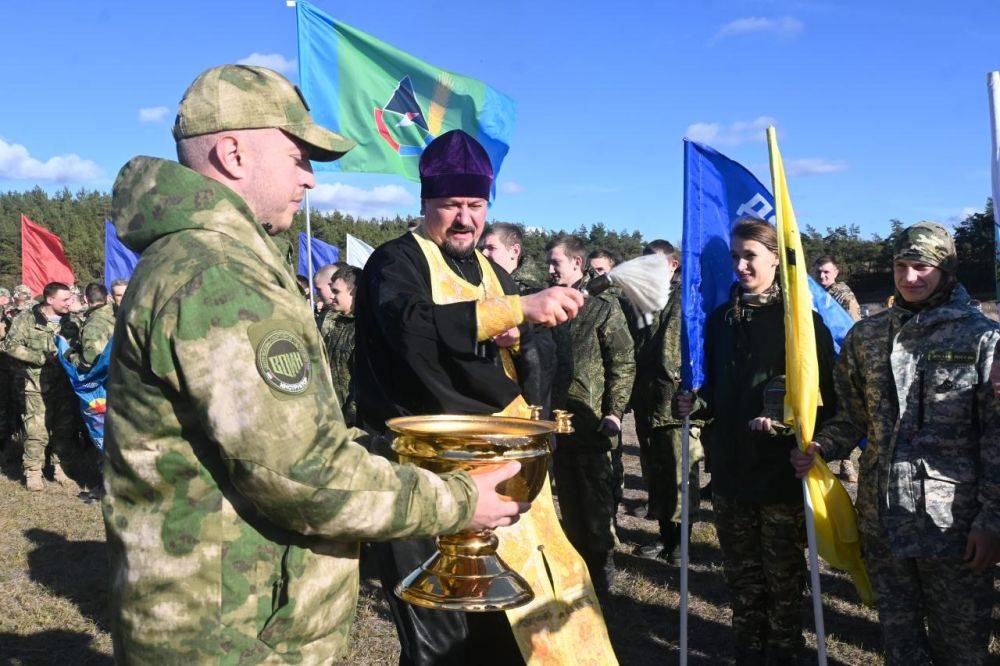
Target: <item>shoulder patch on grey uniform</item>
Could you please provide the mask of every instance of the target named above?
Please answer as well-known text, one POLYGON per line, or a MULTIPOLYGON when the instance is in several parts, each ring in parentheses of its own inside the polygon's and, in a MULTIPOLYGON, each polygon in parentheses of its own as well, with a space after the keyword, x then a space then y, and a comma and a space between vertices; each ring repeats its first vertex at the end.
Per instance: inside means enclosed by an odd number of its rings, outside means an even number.
POLYGON ((305 393, 310 387, 313 376, 313 369, 306 344, 298 333, 293 332, 294 326, 283 326, 285 322, 270 321, 261 323, 265 328, 252 327, 250 333, 251 341, 254 346, 256 367, 267 385, 272 389, 285 395, 296 396, 305 393))
POLYGON ((939 349, 928 352, 927 357, 928 361, 932 362, 951 363, 973 363, 977 360, 975 352, 971 351, 941 350, 939 349))

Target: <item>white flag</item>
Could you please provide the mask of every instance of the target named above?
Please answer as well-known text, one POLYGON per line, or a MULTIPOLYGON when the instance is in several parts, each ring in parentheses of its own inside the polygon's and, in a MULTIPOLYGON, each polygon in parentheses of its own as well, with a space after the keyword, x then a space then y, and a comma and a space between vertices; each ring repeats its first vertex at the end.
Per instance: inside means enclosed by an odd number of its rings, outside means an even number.
POLYGON ((369 257, 375 249, 361 240, 347 233, 346 238, 346 263, 359 269, 363 268, 369 257))

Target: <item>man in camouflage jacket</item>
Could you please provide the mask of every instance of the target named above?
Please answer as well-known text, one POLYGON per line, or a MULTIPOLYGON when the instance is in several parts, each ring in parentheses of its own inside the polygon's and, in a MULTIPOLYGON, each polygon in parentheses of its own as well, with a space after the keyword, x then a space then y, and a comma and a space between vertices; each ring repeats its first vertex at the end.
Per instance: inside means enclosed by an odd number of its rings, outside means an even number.
POLYGON ((298 89, 274 71, 256 67, 228 65, 206 71, 187 89, 173 130, 182 164, 148 157, 135 157, 120 171, 113 190, 113 214, 119 238, 142 256, 118 312, 108 391, 104 516, 110 549, 111 613, 116 660, 120 663, 326 663, 343 657, 358 592, 358 541, 424 535, 510 523, 520 507, 500 501, 491 489, 498 480, 459 473, 439 476, 373 456, 353 441, 341 418, 321 340, 307 303, 299 297, 296 279, 270 235, 287 229, 305 190, 315 185, 309 160, 335 160, 354 143, 314 124, 298 89), (503 509, 483 511, 484 499, 503 509))
MULTIPOLYGON (((553 470, 564 530, 568 538, 586 562, 596 590, 601 596, 606 595, 612 582, 614 567, 611 555, 616 539, 612 527, 615 510, 615 477, 611 450, 618 445, 622 416, 629 400, 635 375, 633 344, 622 310, 615 295, 605 292, 588 298, 576 318, 552 329, 556 345, 557 366, 553 387, 553 408, 569 410, 573 415, 574 435, 558 435, 553 470)), ((547 248, 550 274, 554 284, 584 288, 589 280, 582 270, 586 255, 582 240, 571 236, 556 238, 547 248)))
POLYGON ((85 372, 91 368, 104 351, 106 346, 111 340, 115 325, 115 314, 113 305, 108 296, 107 290, 101 284, 93 283, 86 288, 88 301, 91 305, 84 314, 82 326, 80 327, 78 348, 68 355, 70 359, 76 367, 85 372))
POLYGON ((361 271, 353 266, 345 266, 331 275, 330 279, 331 301, 328 315, 323 320, 331 322, 320 329, 325 344, 333 381, 345 420, 348 425, 357 425, 356 388, 352 380, 355 356, 355 337, 354 294, 361 271))
MULTIPOLYGON (((999 335, 997 325, 974 308, 965 289, 955 279, 957 259, 951 235, 938 224, 923 221, 904 230, 895 244, 894 273, 897 290, 894 307, 859 322, 846 337, 836 369, 838 415, 825 423, 815 437, 815 446, 825 459, 841 459, 864 436, 869 441, 861 457, 857 506, 864 558, 875 587, 888 664, 962 663, 983 665, 988 659, 994 568, 1000 552, 1000 404, 991 393, 989 373, 999 335)), ((796 449, 791 456, 800 475, 808 471, 812 458, 796 449)))
MULTIPOLYGON (((672 563, 676 562, 680 539, 681 507, 681 483, 684 473, 681 465, 683 420, 673 416, 672 405, 680 386, 681 351, 680 336, 682 315, 679 262, 676 249, 667 241, 657 239, 648 245, 643 254, 658 253, 673 265, 673 279, 669 301, 649 325, 634 331, 636 367, 636 376, 631 402, 634 410, 643 476, 648 492, 648 508, 646 517, 659 523, 659 538, 653 543, 637 548, 637 554, 644 557, 662 557, 672 563)), ((698 463, 704 456, 700 440, 702 421, 692 420, 689 442, 689 491, 691 495, 689 515, 696 513, 699 498, 698 463)))
POLYGON ((27 489, 33 491, 43 491, 42 471, 46 461, 46 449, 51 444, 50 457, 54 472, 54 478, 62 487, 71 489, 74 485, 62 470, 60 459, 66 457, 75 439, 78 425, 75 396, 67 378, 56 356, 55 336, 61 334, 72 344, 76 326, 70 323, 69 308, 71 293, 67 285, 60 283, 50 283, 43 289, 43 302, 18 314, 0 348, 10 360, 8 365, 18 390, 25 434, 22 466, 27 489))

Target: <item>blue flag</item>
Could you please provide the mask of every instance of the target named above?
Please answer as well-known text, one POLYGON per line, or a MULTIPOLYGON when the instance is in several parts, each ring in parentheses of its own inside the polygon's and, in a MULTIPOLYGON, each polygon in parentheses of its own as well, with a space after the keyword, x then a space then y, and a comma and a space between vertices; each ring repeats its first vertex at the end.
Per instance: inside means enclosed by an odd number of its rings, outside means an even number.
POLYGON ((111 283, 117 279, 124 279, 129 280, 139 260, 139 255, 123 245, 117 236, 115 228, 112 221, 105 219, 105 286, 110 290, 111 283))
MULTIPOLYGON (((337 247, 324 242, 313 237, 311 241, 312 251, 312 268, 314 273, 323 266, 339 262, 339 251, 337 247)), ((307 235, 301 231, 298 236, 298 251, 297 274, 310 277, 308 269, 308 258, 307 235)))
MULTIPOLYGON (((774 223, 774 198, 765 186, 745 167, 707 146, 685 139, 684 204, 682 254, 682 386, 688 390, 698 388, 704 384, 704 322, 710 313, 729 299, 730 289, 735 279, 730 256, 730 232, 733 221, 744 215, 751 215, 774 223)), ((810 277, 809 286, 814 308, 831 332, 837 353, 853 321, 849 314, 810 277)))
POLYGON ((79 400, 81 413, 89 435, 99 451, 104 452, 104 430, 106 407, 106 385, 112 344, 110 340, 91 369, 82 373, 66 359, 65 353, 69 348, 68 342, 59 334, 55 338, 59 359, 79 400))

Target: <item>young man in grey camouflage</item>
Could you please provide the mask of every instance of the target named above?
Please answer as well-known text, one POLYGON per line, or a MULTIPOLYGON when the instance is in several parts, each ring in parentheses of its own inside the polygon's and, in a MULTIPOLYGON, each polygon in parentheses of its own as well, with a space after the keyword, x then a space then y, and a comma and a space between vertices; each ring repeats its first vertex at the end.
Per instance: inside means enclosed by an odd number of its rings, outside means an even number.
POLYGON ((16 386, 20 391, 19 402, 23 410, 24 439, 23 472, 27 489, 36 492, 44 489, 42 473, 46 460, 46 449, 50 448, 50 458, 54 472, 54 480, 67 490, 76 486, 63 472, 60 459, 67 455, 75 439, 78 424, 75 395, 56 356, 55 335, 61 334, 70 339, 77 328, 69 322, 70 303, 72 296, 68 286, 61 283, 50 283, 43 289, 43 302, 18 314, 0 348, 10 360, 9 366, 16 386))
POLYGON ((203 72, 184 95, 173 131, 181 163, 146 157, 135 157, 120 171, 113 190, 113 214, 119 238, 142 256, 118 312, 108 391, 104 516, 111 554, 111 616, 118 663, 320 663, 342 658, 358 596, 358 542, 510 524, 525 507, 499 500, 492 486, 516 472, 517 464, 475 479, 464 473, 439 476, 369 455, 344 426, 315 321, 280 250, 268 235, 288 229, 306 189, 315 185, 309 160, 334 161, 355 143, 315 124, 298 89, 274 71, 256 67, 228 65, 203 72))
POLYGON ((846 337, 835 373, 839 414, 821 427, 807 453, 792 451, 792 462, 800 476, 807 474, 817 451, 826 459, 839 460, 864 436, 869 440, 861 459, 857 506, 864 558, 876 591, 887 662, 890 666, 933 663, 986 664, 988 659, 995 564, 1000 558, 1000 407, 988 380, 999 333, 996 324, 972 307, 968 293, 956 280, 957 256, 951 235, 937 223, 920 222, 904 230, 896 241, 894 253, 895 306, 859 322, 846 337))
MULTIPOLYGON (((587 565, 596 591, 603 599, 608 594, 615 571, 612 554, 616 539, 613 528, 616 505, 616 480, 612 451, 619 443, 622 416, 631 394, 635 373, 633 345, 624 315, 616 297, 607 291, 595 297, 589 297, 575 319, 554 328, 557 364, 553 390, 553 407, 567 410, 574 414, 574 435, 558 435, 553 470, 564 531, 587 565)), ((550 275, 554 284, 582 289, 589 281, 589 275, 584 273, 585 249, 582 240, 572 236, 563 236, 552 241, 547 248, 550 275)))
POLYGON ((98 283, 89 283, 86 288, 85 293, 90 306, 84 314, 83 323, 80 329, 78 343, 75 349, 68 354, 69 358, 74 365, 83 372, 88 371, 101 355, 112 337, 115 324, 114 306, 109 299, 107 288, 98 283))

